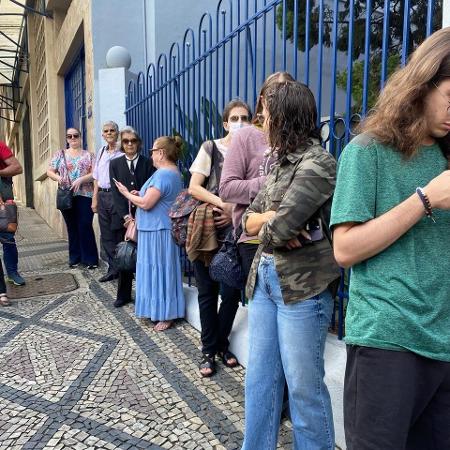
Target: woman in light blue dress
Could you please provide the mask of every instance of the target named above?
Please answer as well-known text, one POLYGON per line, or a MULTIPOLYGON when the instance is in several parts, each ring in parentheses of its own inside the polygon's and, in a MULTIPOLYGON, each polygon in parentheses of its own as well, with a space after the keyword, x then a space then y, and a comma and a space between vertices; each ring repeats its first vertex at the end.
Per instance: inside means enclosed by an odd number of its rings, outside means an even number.
POLYGON ((157 331, 164 331, 171 327, 174 319, 183 318, 185 313, 185 302, 183 292, 179 251, 171 235, 171 221, 168 215, 169 210, 176 197, 183 187, 180 173, 177 168, 176 163, 179 158, 182 143, 181 138, 164 136, 155 140, 152 151, 153 166, 158 169, 144 184, 139 192, 135 191, 129 192, 124 185, 116 181, 117 188, 125 197, 138 207, 136 216, 138 233, 138 244, 136 274, 136 301, 135 308, 136 316, 158 322, 153 328, 157 331))

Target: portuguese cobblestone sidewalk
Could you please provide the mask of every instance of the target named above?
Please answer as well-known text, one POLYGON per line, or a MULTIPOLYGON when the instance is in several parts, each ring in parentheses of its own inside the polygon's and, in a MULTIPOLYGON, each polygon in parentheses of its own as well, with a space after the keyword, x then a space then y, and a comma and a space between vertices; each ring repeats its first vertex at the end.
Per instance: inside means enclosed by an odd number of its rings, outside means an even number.
MULTIPOLYGON (((182 320, 174 328, 163 333, 155 333, 149 324, 134 319, 133 304, 119 310, 112 306, 116 286, 114 282, 100 284, 96 281, 102 271, 69 269, 67 263, 66 242, 55 237, 48 226, 33 210, 21 208, 20 225, 17 237, 20 257, 20 269, 27 282, 27 286, 11 288, 12 306, 0 308, 0 450, 76 449, 239 449, 243 438, 243 369, 233 370, 219 365, 217 376, 207 380, 199 379, 197 365, 200 344, 198 332, 182 320)), ((281 430, 281 448, 289 448, 289 423, 284 423, 281 430)))

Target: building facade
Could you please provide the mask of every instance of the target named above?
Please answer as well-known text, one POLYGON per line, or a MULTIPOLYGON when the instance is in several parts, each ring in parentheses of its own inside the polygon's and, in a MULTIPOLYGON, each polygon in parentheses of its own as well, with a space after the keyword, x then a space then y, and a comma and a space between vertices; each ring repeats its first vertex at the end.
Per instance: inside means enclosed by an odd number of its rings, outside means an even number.
MULTIPOLYGON (((56 184, 46 177, 46 170, 54 152, 65 146, 65 129, 73 125, 81 130, 84 148, 94 153, 101 144, 98 89, 98 71, 106 67, 105 56, 110 46, 121 45, 130 49, 133 62, 130 70, 140 71, 144 66, 144 33, 143 0, 132 0, 128 2, 117 0, 44 0, 46 2, 23 0, 24 8, 15 5, 14 13, 25 12, 26 17, 19 45, 28 49, 25 53, 27 71, 16 71, 15 87, 1 86, 0 91, 5 98, 16 98, 15 107, 8 110, 2 110, 0 122, 0 136, 12 149, 24 168, 23 174, 14 178, 16 198, 26 205, 35 208, 59 235, 64 235, 65 229, 60 212, 55 208, 56 184)), ((114 97, 115 91, 108 94, 114 97)))

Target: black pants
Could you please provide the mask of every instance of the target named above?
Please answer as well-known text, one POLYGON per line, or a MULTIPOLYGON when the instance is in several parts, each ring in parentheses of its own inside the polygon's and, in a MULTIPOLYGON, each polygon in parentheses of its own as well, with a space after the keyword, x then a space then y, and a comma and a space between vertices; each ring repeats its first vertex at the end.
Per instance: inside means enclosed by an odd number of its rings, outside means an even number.
POLYGON ((238 249, 241 260, 242 266, 244 273, 245 280, 247 279, 254 257, 258 247, 258 244, 252 244, 240 243, 238 245, 238 249))
POLYGON ((121 240, 117 241, 117 231, 111 229, 112 215, 112 192, 98 191, 98 216, 100 231, 100 239, 101 251, 100 253, 103 260, 108 263, 109 268, 108 269, 109 272, 116 272, 114 265, 114 254, 117 243, 121 240))
MULTIPOLYGON (((117 295, 116 299, 122 301, 127 301, 131 300, 132 288, 133 272, 123 271, 118 271, 119 276, 118 281, 118 286, 117 295)), ((114 254, 116 245, 120 242, 124 240, 125 233, 126 229, 123 228, 118 230, 111 230, 111 235, 115 242, 113 256, 114 254)), ((110 265, 110 270, 112 267, 110 265)))
POLYGON ((98 255, 96 242, 92 224, 93 218, 93 213, 91 208, 92 202, 92 198, 78 195, 73 197, 73 201, 72 208, 62 211, 61 212, 65 221, 67 228, 69 244, 69 264, 74 264, 81 263, 87 265, 91 265, 98 264, 98 255))
POLYGON ((348 450, 450 450, 450 363, 432 360, 410 352, 391 351, 359 346, 348 346, 344 393, 344 410, 345 432, 348 450))
POLYGON ((193 265, 198 291, 198 297, 200 314, 201 328, 202 352, 209 355, 214 355, 219 351, 223 351, 227 350, 229 343, 228 339, 239 304, 240 296, 240 291, 225 285, 221 285, 210 278, 209 273, 209 269, 200 261, 194 261, 193 265), (222 300, 218 312, 218 303, 219 289, 222 300))

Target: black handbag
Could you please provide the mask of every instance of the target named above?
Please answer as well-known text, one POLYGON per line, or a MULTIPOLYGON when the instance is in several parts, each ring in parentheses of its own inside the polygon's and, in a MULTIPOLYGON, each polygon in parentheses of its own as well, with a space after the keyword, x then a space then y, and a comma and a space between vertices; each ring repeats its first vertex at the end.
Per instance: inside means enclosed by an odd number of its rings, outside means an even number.
POLYGON ((66 210, 72 208, 73 192, 71 189, 65 189, 58 187, 57 191, 56 202, 56 208, 61 211, 66 210))
MULTIPOLYGON (((56 208, 61 211, 66 210, 72 208, 73 194, 72 188, 66 189, 58 187, 57 191, 56 200, 56 208)), ((67 162, 65 156, 64 150, 62 150, 63 159, 67 169, 68 169, 67 162)), ((71 186, 70 176, 68 176, 69 182, 69 186, 71 186)))
POLYGON ((131 241, 121 241, 116 247, 114 260, 114 264, 118 271, 135 271, 136 267, 137 253, 137 246, 135 242, 131 241))
POLYGON ((223 283, 236 289, 243 289, 245 286, 245 280, 240 257, 237 245, 237 241, 240 234, 239 232, 235 238, 231 230, 226 237, 222 246, 212 259, 209 268, 210 278, 217 282, 223 283))

